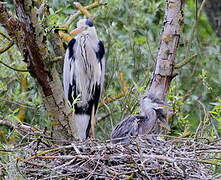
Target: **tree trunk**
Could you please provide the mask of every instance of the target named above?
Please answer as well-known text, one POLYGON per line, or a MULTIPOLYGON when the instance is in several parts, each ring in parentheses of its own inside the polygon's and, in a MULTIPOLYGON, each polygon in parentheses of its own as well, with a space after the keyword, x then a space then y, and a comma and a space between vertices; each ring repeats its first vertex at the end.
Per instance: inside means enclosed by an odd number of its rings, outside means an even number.
POLYGON ((49 115, 52 121, 53 131, 53 137, 58 139, 67 140, 72 140, 75 136, 75 126, 73 126, 72 120, 71 111, 64 99, 63 92, 62 84, 56 66, 54 62, 54 58, 50 54, 48 49, 46 45, 46 40, 53 42, 54 46, 53 47, 56 53, 59 53, 60 57, 64 55, 64 51, 62 50, 62 46, 59 46, 59 40, 52 34, 46 34, 42 25, 38 23, 37 7, 33 5, 33 1, 29 0, 14 0, 17 18, 14 18, 6 11, 4 3, 0 3, 0 22, 5 29, 18 47, 19 50, 24 57, 24 61, 26 62, 31 75, 33 77, 36 79, 41 88, 41 92, 43 100, 49 115))
MULTIPOLYGON (((182 1, 183 0, 167 0, 166 2, 165 17, 163 30, 161 36, 160 46, 156 60, 156 64, 155 69, 153 73, 151 81, 149 85, 149 89, 147 91, 147 95, 151 95, 158 98, 162 100, 165 100, 167 94, 172 80, 176 75, 176 73, 174 73, 174 66, 176 54, 179 42, 181 30, 181 26, 183 22, 182 1)), ((142 101, 143 104, 146 101, 142 101)), ((145 106, 145 104, 142 105, 145 106)))

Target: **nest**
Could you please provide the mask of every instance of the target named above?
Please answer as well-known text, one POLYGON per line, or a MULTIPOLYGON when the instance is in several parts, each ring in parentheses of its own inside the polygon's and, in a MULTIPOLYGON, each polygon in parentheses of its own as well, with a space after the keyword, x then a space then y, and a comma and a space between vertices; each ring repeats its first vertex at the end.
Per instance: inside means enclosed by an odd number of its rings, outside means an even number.
POLYGON ((64 145, 57 145, 47 140, 32 141, 19 149, 23 152, 23 156, 16 158, 19 162, 17 167, 22 174, 28 179, 32 180, 36 179, 40 180, 55 179, 139 179, 213 179, 215 175, 213 170, 215 166, 220 165, 220 161, 216 160, 217 154, 221 152, 221 140, 211 142, 205 139, 196 139, 198 140, 169 137, 160 140, 159 137, 147 136, 132 138, 130 143, 114 144, 110 142, 101 142, 93 140, 89 140, 84 142, 73 142, 72 144, 64 145))

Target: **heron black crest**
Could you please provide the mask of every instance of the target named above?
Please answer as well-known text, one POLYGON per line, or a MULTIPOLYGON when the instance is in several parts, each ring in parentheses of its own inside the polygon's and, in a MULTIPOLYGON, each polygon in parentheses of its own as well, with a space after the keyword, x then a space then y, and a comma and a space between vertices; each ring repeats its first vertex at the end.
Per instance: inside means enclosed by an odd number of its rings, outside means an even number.
POLYGON ((93 27, 93 23, 92 20, 88 19, 86 21, 86 25, 90 26, 88 27, 93 27))

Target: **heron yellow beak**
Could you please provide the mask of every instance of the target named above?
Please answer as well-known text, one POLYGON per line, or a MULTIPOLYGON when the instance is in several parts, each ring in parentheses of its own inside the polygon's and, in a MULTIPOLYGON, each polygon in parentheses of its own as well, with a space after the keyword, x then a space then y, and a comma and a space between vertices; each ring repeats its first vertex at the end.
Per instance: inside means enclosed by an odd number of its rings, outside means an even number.
POLYGON ((74 29, 74 30, 69 33, 75 35, 76 35, 80 33, 85 29, 82 28, 78 28, 74 29))

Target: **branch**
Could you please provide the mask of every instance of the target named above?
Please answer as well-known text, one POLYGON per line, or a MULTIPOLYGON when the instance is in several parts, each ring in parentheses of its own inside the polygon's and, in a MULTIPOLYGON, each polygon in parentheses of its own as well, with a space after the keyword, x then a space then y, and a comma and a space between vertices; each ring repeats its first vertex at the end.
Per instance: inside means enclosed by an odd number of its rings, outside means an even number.
POLYGON ((197 128, 195 135, 194 139, 195 137, 195 139, 199 137, 198 136, 201 130, 202 133, 204 131, 202 130, 206 127, 204 127, 205 123, 208 118, 208 113, 205 106, 200 100, 196 100, 202 107, 203 108, 204 116, 200 121, 200 122, 197 128))
POLYGON ((9 36, 8 36, 5 34, 1 32, 0 31, 0 35, 9 40, 10 41, 12 41, 9 36))
POLYGON ((0 60, 0 64, 2 64, 10 69, 11 69, 15 71, 22 72, 30 72, 27 70, 17 69, 12 67, 1 61, 0 60))
MULTIPOLYGON (((64 27, 69 27, 70 24, 79 16, 80 16, 80 15, 82 12, 80 10, 75 13, 76 14, 71 15, 65 24, 64 27)), ((90 5, 89 5, 84 8, 88 10, 91 9, 96 8, 96 7, 105 5, 108 3, 97 1, 96 1, 90 5)))
POLYGON ((106 97, 103 99, 101 104, 99 105, 101 106, 105 104, 105 103, 109 103, 117 100, 125 96, 129 93, 129 91, 127 83, 125 79, 125 74, 122 72, 120 72, 118 77, 119 77, 118 81, 119 81, 121 89, 121 91, 118 95, 117 93, 114 97, 106 97))
POLYGON ((22 107, 28 108, 33 110, 37 109, 33 106, 27 105, 13 100, 13 101, 8 99, 2 98, 0 98, 0 101, 4 101, 10 103, 10 104, 14 104, 22 107))
POLYGON ((94 17, 95 16, 91 15, 89 11, 78 2, 74 2, 75 7, 79 9, 82 14, 83 14, 90 19, 93 19, 94 17))
POLYGON ((174 66, 175 69, 178 69, 182 67, 188 63, 195 58, 198 54, 195 54, 191 56, 187 58, 186 58, 182 61, 174 66))
POLYGON ((0 119, 0 125, 8 126, 8 127, 21 131, 35 135, 44 135, 45 137, 45 132, 42 131, 29 125, 28 125, 21 123, 16 123, 6 120, 4 120, 0 119))
POLYGON ((200 6, 200 7, 196 16, 196 20, 193 25, 191 31, 190 36, 188 42, 187 40, 186 50, 185 54, 187 55, 189 52, 191 43, 189 42, 192 42, 194 35, 194 33, 196 29, 196 27, 199 22, 199 18, 203 9, 204 6, 207 0, 203 0, 203 1, 200 6))
POLYGON ((5 52, 9 49, 14 45, 14 42, 12 40, 7 47, 0 48, 0 54, 4 53, 5 52))
POLYGON ((69 41, 73 39, 73 37, 68 34, 61 31, 58 32, 59 36, 60 37, 66 41, 69 41))

